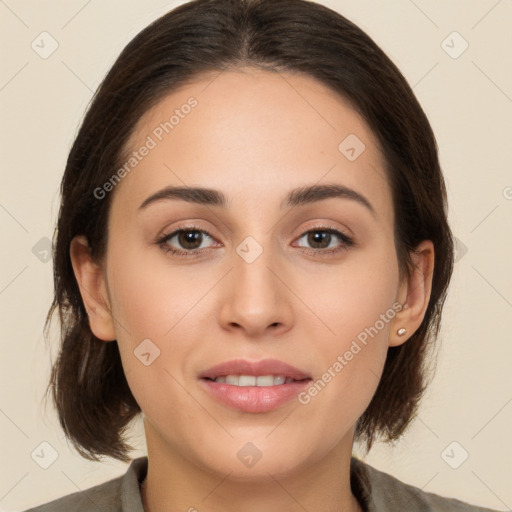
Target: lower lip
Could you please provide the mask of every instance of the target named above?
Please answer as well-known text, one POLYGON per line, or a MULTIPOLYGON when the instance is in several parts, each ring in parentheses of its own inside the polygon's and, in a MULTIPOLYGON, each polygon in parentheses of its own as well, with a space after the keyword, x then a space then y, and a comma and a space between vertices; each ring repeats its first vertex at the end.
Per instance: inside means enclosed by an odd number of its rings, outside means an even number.
POLYGON ((218 400, 231 407, 245 412, 254 413, 260 413, 270 411, 278 407, 294 398, 310 384, 311 379, 273 386, 250 386, 244 387, 220 383, 204 378, 200 380, 211 395, 218 400))

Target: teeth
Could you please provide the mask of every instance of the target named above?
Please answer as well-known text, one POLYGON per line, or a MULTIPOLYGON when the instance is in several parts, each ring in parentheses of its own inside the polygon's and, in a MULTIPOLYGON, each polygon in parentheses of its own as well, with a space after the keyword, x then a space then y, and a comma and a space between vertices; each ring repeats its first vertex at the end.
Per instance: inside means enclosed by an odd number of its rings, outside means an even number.
MULTIPOLYGON (((257 381, 257 377, 255 376, 248 376, 240 375, 238 379, 238 386, 242 387, 249 386, 256 386, 257 381)), ((273 378, 272 381, 273 383, 273 378)))
POLYGON ((225 383, 227 384, 234 385, 238 385, 239 383, 239 377, 235 375, 229 375, 225 377, 225 383))
POLYGON ((215 378, 215 382, 238 386, 242 387, 255 386, 261 387, 279 385, 293 382, 293 378, 287 378, 284 376, 278 376, 268 375, 262 376, 240 375, 228 375, 215 378))

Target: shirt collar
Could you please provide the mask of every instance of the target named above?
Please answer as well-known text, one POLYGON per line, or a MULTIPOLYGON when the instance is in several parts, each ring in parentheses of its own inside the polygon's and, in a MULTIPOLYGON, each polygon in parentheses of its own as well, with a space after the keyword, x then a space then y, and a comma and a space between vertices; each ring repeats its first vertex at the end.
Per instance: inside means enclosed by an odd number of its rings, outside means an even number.
POLYGON ((148 456, 144 456, 133 460, 124 476, 122 477, 121 488, 121 512, 144 512, 140 487, 141 484, 146 477, 148 465, 148 456))

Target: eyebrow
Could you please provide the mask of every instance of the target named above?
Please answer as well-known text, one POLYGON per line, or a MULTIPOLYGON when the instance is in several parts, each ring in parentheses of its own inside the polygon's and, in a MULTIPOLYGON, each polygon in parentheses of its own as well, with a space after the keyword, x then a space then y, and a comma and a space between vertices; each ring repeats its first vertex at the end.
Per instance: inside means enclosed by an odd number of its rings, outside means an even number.
MULTIPOLYGON (((281 209, 288 207, 293 207, 312 203, 332 198, 339 198, 352 200, 367 208, 376 218, 376 212, 369 200, 364 196, 358 192, 345 186, 337 184, 324 184, 318 185, 305 186, 294 189, 287 195, 280 205, 281 209)), ((169 186, 158 191, 150 196, 139 206, 139 210, 143 210, 151 204, 163 200, 181 200, 192 203, 227 208, 228 200, 226 196, 219 190, 203 187, 169 186)))

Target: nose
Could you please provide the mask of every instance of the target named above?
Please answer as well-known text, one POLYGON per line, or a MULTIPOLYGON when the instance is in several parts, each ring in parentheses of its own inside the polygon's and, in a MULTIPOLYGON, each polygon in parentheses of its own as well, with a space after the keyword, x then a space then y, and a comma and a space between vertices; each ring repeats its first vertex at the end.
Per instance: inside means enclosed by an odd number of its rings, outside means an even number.
POLYGON ((284 262, 279 262, 277 258, 272 255, 270 250, 264 250, 256 260, 249 263, 237 254, 234 255, 234 267, 228 275, 222 293, 222 303, 219 314, 219 321, 224 329, 230 331, 243 331, 246 337, 255 338, 280 335, 291 329, 293 322, 293 298, 291 278, 284 268, 284 262))

